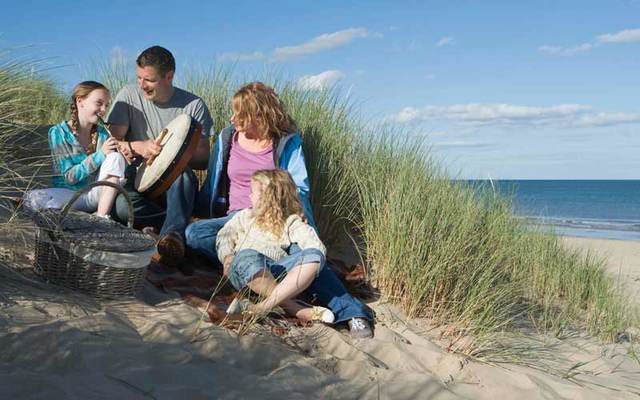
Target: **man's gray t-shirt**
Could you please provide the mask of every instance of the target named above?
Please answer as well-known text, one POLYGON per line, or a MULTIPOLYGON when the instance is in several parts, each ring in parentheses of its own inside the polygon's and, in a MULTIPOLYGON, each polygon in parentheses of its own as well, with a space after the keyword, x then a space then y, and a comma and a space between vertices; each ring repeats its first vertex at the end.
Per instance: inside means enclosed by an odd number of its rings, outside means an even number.
POLYGON ((129 126, 125 138, 130 141, 139 141, 156 138, 163 129, 175 118, 181 114, 187 114, 191 116, 202 125, 202 134, 206 137, 212 135, 213 124, 208 108, 201 98, 180 88, 174 87, 174 94, 167 103, 155 103, 145 98, 141 89, 134 84, 124 86, 118 93, 112 109, 107 119, 107 123, 114 125, 129 126))

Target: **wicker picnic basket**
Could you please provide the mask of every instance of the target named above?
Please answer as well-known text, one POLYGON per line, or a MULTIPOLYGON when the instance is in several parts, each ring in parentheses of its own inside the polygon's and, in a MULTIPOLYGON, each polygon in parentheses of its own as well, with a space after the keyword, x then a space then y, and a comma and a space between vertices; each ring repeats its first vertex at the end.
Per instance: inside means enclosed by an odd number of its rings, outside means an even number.
POLYGON ((155 249, 155 241, 149 236, 133 229, 133 206, 127 193, 118 185, 102 181, 93 183, 75 193, 74 197, 61 210, 51 209, 28 213, 36 224, 34 269, 37 274, 50 283, 81 291, 101 299, 110 299, 134 296, 141 287, 144 272, 155 249), (114 221, 89 214, 71 210, 73 203, 84 193, 96 186, 112 186, 123 194, 129 208, 129 219, 126 227, 114 221))

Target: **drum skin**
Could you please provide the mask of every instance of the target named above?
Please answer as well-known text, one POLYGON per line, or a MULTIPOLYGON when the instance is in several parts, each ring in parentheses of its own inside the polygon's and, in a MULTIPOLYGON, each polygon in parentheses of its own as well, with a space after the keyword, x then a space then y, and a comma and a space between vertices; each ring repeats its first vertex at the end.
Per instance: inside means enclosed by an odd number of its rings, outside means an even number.
POLYGON ((143 162, 138 168, 134 186, 136 190, 151 199, 158 197, 168 190, 171 185, 185 169, 193 155, 200 139, 202 128, 198 122, 187 114, 181 114, 169 123, 165 128, 168 131, 161 142, 162 150, 150 166, 143 162))

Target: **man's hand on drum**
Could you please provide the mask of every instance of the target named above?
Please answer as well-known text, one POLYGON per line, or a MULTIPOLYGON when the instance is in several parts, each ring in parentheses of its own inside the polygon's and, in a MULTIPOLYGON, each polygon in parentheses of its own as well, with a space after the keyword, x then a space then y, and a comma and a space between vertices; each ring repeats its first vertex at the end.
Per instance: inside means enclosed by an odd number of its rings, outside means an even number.
POLYGON ((112 137, 110 137, 102 144, 101 149, 105 155, 114 152, 118 151, 118 143, 116 139, 112 137))
POLYGON ((124 156, 128 163, 130 163, 135 159, 136 155, 133 151, 132 146, 131 148, 130 142, 123 141, 119 141, 118 144, 119 152, 124 156))
POLYGON ((148 160, 156 157, 162 151, 162 146, 157 141, 153 140, 147 140, 133 143, 137 143, 137 147, 134 149, 136 153, 141 154, 144 159, 148 160))

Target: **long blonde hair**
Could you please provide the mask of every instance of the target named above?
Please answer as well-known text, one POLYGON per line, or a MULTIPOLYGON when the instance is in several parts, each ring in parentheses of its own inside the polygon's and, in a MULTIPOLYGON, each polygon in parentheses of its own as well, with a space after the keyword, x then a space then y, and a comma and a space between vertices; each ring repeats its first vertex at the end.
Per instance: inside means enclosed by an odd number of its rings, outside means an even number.
POLYGON ((304 215, 303 208, 298 195, 296 186, 291 176, 287 171, 279 169, 273 170, 260 170, 255 172, 252 176, 251 180, 261 186, 262 190, 260 198, 256 206, 253 211, 257 226, 279 237, 283 234, 284 225, 288 217, 292 215, 297 215, 304 219, 304 215))
POLYGON ((254 123, 257 127, 262 139, 278 139, 288 134, 293 132, 297 129, 293 120, 288 114, 284 105, 272 88, 261 82, 252 82, 240 88, 234 95, 232 101, 232 107, 238 121, 244 124, 254 123))
MULTIPOLYGON (((73 133, 78 133, 79 121, 77 104, 77 100, 86 98, 89 94, 95 90, 103 90, 109 93, 107 87, 100 83, 95 81, 84 81, 77 84, 72 91, 70 107, 70 127, 73 133)), ((90 132, 90 144, 86 150, 88 155, 96 152, 98 138, 97 125, 93 125, 90 132)))

